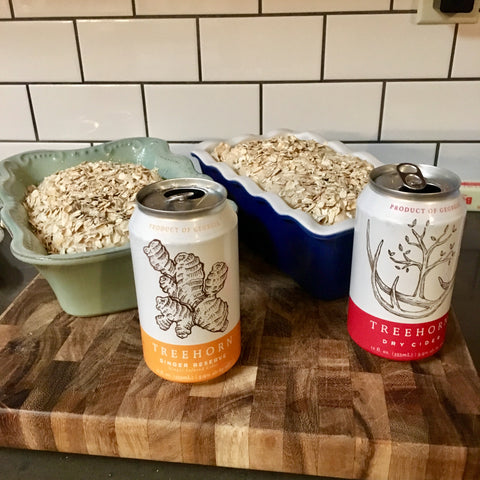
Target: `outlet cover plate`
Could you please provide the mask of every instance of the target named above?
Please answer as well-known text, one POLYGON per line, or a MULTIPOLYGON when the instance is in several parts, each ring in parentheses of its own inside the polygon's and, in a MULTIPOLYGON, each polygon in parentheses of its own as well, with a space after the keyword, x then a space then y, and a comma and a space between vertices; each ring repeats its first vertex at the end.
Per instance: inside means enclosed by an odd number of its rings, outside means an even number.
POLYGON ((440 0, 418 0, 418 4, 416 22, 418 24, 444 24, 467 23, 475 23, 479 20, 480 0, 475 0, 473 9, 471 13, 457 13, 453 14, 440 12, 440 0))

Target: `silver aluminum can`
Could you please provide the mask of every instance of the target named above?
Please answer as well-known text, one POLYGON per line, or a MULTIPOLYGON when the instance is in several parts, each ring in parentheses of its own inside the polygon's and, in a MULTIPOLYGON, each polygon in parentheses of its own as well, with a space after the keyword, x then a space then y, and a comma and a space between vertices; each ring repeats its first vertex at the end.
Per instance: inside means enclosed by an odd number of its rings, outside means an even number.
POLYGON ((141 331, 144 358, 149 368, 160 377, 173 381, 186 383, 207 381, 224 373, 236 363, 240 354, 240 315, 237 216, 227 198, 227 192, 222 185, 204 178, 184 178, 161 181, 142 188, 137 195, 136 206, 129 225, 130 242, 141 331))
POLYGON ((465 203, 459 191, 460 178, 448 170, 432 166, 403 163, 377 167, 370 173, 370 182, 358 197, 356 214, 347 325, 350 336, 359 346, 372 353, 386 358, 398 360, 418 360, 432 355, 440 349, 444 341, 466 211, 465 203))

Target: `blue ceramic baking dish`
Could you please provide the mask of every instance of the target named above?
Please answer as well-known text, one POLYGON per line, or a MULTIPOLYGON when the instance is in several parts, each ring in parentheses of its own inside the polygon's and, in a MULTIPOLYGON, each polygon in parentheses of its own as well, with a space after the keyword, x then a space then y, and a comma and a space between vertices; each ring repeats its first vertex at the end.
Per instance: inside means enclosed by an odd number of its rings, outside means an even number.
POLYGON ((248 177, 238 175, 230 166, 213 158, 212 153, 216 145, 221 141, 234 145, 250 139, 263 139, 282 134, 292 134, 301 139, 312 139, 329 146, 339 153, 354 155, 367 161, 376 167, 381 164, 376 158, 366 152, 353 152, 340 142, 328 141, 313 132, 293 132, 286 130, 279 130, 260 136, 245 136, 224 140, 218 140, 202 142, 191 152, 193 157, 197 159, 203 172, 226 187, 230 198, 237 204, 239 217, 239 236, 250 247, 268 261, 293 278, 300 286, 314 297, 325 300, 340 298, 348 294, 352 253, 354 219, 347 219, 333 225, 319 225, 309 214, 290 207, 277 195, 263 190, 248 177))

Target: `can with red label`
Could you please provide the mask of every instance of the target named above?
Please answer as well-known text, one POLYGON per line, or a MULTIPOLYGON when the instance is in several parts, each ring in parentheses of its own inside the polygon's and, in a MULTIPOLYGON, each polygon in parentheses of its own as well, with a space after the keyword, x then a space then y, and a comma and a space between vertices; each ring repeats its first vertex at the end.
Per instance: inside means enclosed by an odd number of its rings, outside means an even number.
POLYGON ((224 373, 236 363, 240 354, 240 314, 237 216, 222 185, 205 178, 182 178, 162 181, 142 188, 137 195, 137 203, 129 225, 130 242, 144 357, 149 368, 161 378, 184 383, 207 381, 224 373))
POLYGON ((364 349, 379 356, 396 360, 418 360, 432 355, 438 351, 444 342, 466 211, 465 203, 459 191, 460 179, 453 173, 440 167, 403 163, 377 167, 370 173, 370 181, 358 198, 356 215, 347 326, 351 338, 364 349))

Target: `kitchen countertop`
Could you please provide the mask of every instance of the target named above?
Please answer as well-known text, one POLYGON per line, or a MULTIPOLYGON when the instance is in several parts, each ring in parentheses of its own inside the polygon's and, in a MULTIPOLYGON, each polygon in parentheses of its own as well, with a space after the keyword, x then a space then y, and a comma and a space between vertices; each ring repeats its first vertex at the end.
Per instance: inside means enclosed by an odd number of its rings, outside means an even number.
MULTIPOLYGON (((293 474, 219 467, 147 460, 141 460, 101 456, 6 448, 0 448, 0 461, 2 465, 2 480, 21 480, 25 479, 50 480, 53 476, 63 480, 106 479, 134 480, 139 479, 180 479, 185 480, 201 478, 216 480, 228 479, 233 480, 307 480, 313 476, 293 474)), ((467 214, 467 218, 453 296, 452 304, 476 369, 480 372, 480 331, 476 312, 480 311, 480 214, 471 212, 467 214)), ((9 250, 10 237, 6 233, 4 241, 0 243, 0 314, 36 275, 36 270, 14 259, 9 250)), ((175 153, 188 155, 191 149, 189 144, 175 144, 170 146, 175 153)), ((329 480, 330 477, 312 477, 329 480)))
MULTIPOLYGON (((3 448, 0 451, 0 460, 2 464, 2 480, 20 480, 24 478, 46 479, 51 478, 52 474, 63 479, 104 478, 130 479, 151 478, 178 478, 185 479, 201 477, 215 479, 278 479, 283 478, 291 480, 313 478, 309 476, 273 473, 249 470, 225 468, 143 460, 132 460, 118 458, 3 448)), ((476 322, 480 304, 480 216, 476 213, 468 213, 453 297, 453 305, 477 371, 480 371, 480 330, 476 322)), ((9 238, 7 234, 0 251, 0 310, 4 309, 23 288, 35 274, 33 270, 15 261, 8 250, 9 238)))

